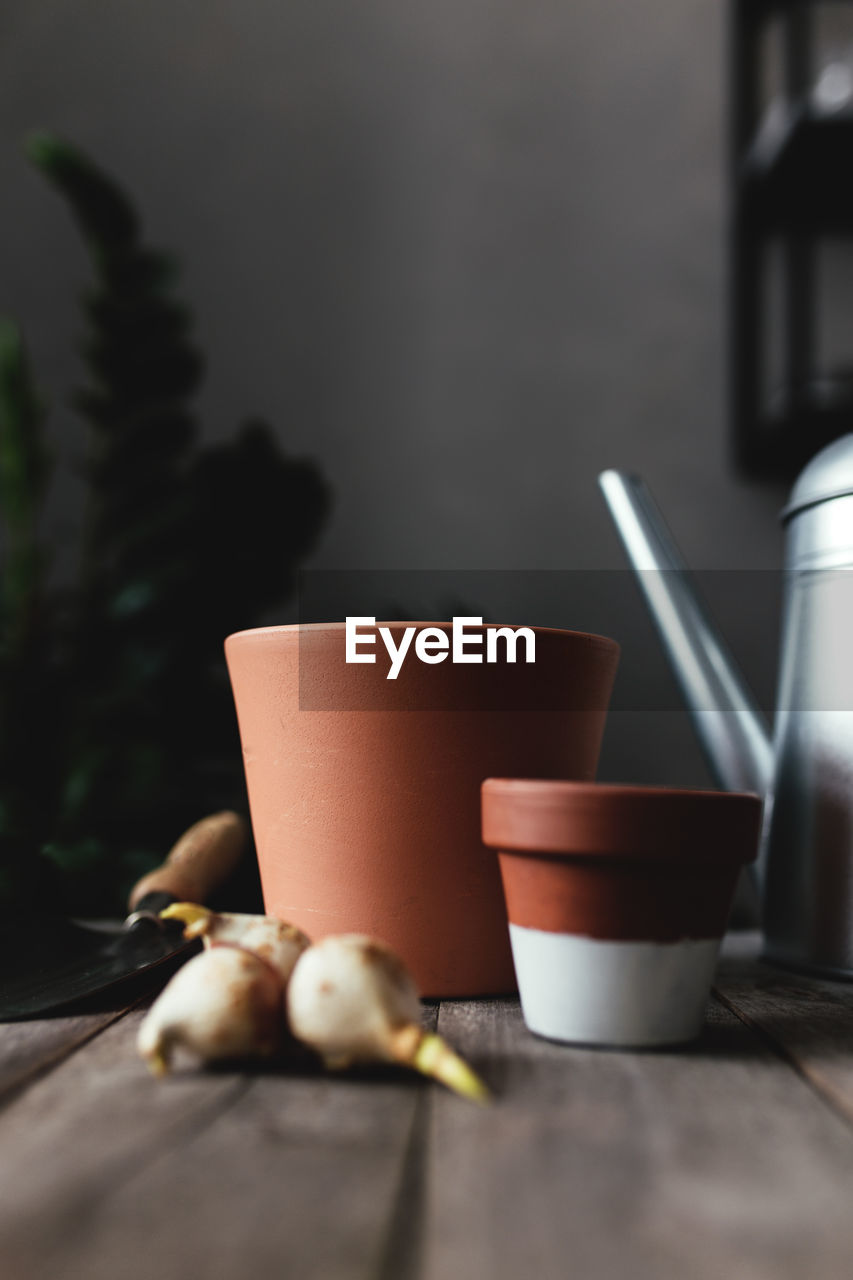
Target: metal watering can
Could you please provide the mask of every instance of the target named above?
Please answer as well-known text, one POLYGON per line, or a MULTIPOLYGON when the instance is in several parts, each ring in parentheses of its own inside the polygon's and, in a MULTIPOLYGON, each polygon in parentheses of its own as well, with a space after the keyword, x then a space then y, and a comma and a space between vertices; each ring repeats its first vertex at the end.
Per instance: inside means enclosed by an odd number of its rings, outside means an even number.
POLYGON ((599 483, 665 647, 715 779, 723 789, 756 791, 766 797, 762 845, 756 869, 762 904, 765 957, 783 965, 853 980, 853 434, 832 443, 809 463, 796 482, 782 516, 787 532, 783 615, 776 719, 772 737, 759 707, 691 583, 688 571, 644 483, 638 478, 612 469, 601 474, 599 483))

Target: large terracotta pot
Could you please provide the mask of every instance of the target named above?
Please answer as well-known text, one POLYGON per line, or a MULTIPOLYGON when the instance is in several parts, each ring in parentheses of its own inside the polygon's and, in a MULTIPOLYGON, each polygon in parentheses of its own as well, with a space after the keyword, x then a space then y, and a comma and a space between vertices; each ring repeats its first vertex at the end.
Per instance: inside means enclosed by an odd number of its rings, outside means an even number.
MULTIPOLYGON (((484 995, 516 989, 498 866, 480 836, 480 784, 488 775, 588 779, 593 778, 619 651, 614 640, 580 633, 536 628, 536 663, 461 665, 448 660, 429 666, 410 653, 396 680, 389 680, 381 644, 374 664, 346 664, 343 623, 255 629, 227 637, 226 654, 236 704, 266 911, 300 926, 314 939, 351 930, 376 935, 400 953, 410 967, 424 996, 484 995)), ((385 623, 397 639, 406 626, 435 626, 449 635, 450 623, 385 623)))

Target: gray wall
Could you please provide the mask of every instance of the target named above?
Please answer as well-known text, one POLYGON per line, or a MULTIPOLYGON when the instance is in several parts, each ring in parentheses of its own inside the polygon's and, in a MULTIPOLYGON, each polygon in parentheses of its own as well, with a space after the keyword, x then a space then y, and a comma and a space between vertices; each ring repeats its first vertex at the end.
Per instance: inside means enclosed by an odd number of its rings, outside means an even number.
MULTIPOLYGON (((288 448, 318 457, 337 491, 335 515, 315 560, 317 567, 615 569, 624 563, 595 487, 596 472, 611 464, 640 469, 651 483, 689 559, 706 569, 772 568, 780 560, 779 491, 745 484, 728 471, 724 429, 724 12, 717 0, 530 0, 436 0, 428 6, 411 0, 145 0, 5 0, 0 10, 0 184, 0 309, 20 317, 56 407, 51 423, 62 472, 50 518, 57 529, 73 523, 79 438, 60 401, 74 377, 75 291, 85 276, 85 261, 63 211, 21 159, 17 141, 34 125, 59 128, 122 176, 143 205, 151 240, 180 251, 210 365, 202 406, 209 437, 225 437, 248 410, 277 423, 288 448)), ((602 765, 608 777, 704 782, 706 775, 627 579, 609 576, 624 652, 622 685, 602 765), (639 711, 631 688, 660 687, 659 705, 639 711)), ((520 579, 515 621, 595 628, 602 608, 585 590, 567 599, 566 579, 537 579, 528 592, 520 579)), ((772 609, 742 591, 719 606, 749 672, 765 677, 776 634, 772 609)))

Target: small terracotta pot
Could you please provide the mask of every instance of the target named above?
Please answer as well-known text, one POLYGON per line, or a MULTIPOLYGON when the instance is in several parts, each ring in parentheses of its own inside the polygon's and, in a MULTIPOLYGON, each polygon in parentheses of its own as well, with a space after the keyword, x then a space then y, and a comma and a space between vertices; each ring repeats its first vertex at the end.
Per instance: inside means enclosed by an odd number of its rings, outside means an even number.
POLYGON ((557 1040, 617 1047, 662 1045, 689 1041, 699 1035, 721 940, 741 866, 756 857, 762 801, 756 795, 662 788, 491 778, 482 787, 483 842, 499 851, 514 961, 526 1024, 532 1032, 557 1040))
MULTIPOLYGON (((425 996, 479 995, 516 989, 498 867, 480 840, 480 783, 495 772, 532 772, 547 777, 593 777, 618 657, 615 641, 580 633, 537 628, 535 664, 428 665, 411 656, 395 681, 386 679, 387 663, 346 664, 344 624, 257 629, 229 636, 225 648, 237 709, 266 911, 302 927, 312 938, 352 931, 378 936, 403 956, 425 996)), ((450 623, 387 623, 397 639, 405 626, 436 626, 449 635, 450 623)))

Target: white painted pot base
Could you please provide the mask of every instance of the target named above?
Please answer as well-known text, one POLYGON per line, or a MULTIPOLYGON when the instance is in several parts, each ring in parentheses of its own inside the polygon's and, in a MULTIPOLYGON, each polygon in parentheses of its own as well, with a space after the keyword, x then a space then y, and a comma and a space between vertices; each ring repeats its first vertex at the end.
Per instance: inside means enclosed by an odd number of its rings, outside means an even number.
POLYGON ((701 1030, 721 939, 685 940, 669 943, 600 940, 582 936, 547 932, 510 924, 510 936, 525 1023, 533 1033, 561 1041, 624 1048, 682 1043, 696 1038, 701 1030))

